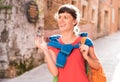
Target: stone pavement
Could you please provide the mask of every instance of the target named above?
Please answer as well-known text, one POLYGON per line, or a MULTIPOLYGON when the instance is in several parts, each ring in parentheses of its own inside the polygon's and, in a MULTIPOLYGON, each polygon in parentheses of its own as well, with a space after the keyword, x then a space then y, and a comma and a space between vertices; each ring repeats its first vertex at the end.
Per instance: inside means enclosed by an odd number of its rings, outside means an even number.
MULTIPOLYGON (((120 82, 120 78, 119 80, 120 74, 120 51, 119 53, 120 49, 120 32, 119 32, 112 34, 112 35, 100 38, 94 41, 94 42, 96 53, 100 60, 102 65, 103 65, 103 67, 107 77, 107 82, 120 82)), ((41 65, 28 72, 27 72, 20 76, 12 79, 0 79, 0 82, 52 82, 52 76, 49 72, 47 68, 46 64, 42 64, 44 65, 41 65)))

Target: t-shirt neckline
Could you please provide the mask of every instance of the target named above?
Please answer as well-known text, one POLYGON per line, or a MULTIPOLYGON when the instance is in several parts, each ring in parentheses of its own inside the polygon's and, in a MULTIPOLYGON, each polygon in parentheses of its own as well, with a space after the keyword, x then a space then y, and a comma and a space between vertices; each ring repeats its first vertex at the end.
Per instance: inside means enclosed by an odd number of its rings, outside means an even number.
MULTIPOLYGON (((74 45, 77 44, 79 41, 80 43, 81 37, 78 36, 72 43, 67 43, 70 44, 74 45)), ((57 40, 62 44, 67 44, 63 42, 61 38, 61 37, 57 40)))

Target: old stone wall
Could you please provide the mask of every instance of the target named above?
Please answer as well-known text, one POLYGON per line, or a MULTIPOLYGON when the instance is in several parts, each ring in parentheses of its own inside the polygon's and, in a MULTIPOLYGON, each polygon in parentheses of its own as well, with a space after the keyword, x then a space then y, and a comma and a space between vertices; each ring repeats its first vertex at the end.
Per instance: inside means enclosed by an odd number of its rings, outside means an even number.
POLYGON ((117 0, 107 0, 109 1, 100 0, 99 3, 100 1, 99 6, 99 15, 98 13, 99 17, 98 20, 99 18, 98 22, 99 21, 98 29, 98 33, 97 36, 100 37, 108 35, 113 33, 119 30, 120 24, 119 20, 120 21, 119 19, 120 15, 119 8, 120 8, 118 3, 120 2, 117 0))
POLYGON ((39 19, 36 24, 30 23, 29 23, 26 17, 26 3, 27 3, 32 0, 0 0, 1 4, 6 5, 12 5, 12 7, 4 8, 0 8, 0 77, 14 77, 38 65, 43 62, 43 57, 44 57, 40 50, 38 53, 38 49, 35 47, 34 40, 38 27, 41 27, 41 33, 44 26, 44 20, 43 4, 44 0, 34 0, 37 2, 39 10, 39 19))

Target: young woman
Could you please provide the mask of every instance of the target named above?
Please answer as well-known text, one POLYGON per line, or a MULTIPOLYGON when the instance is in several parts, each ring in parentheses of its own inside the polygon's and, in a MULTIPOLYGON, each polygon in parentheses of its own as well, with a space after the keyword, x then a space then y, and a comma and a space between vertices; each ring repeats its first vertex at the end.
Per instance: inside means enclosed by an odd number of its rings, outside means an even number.
MULTIPOLYGON (((53 46, 47 46, 46 41, 45 43, 44 39, 42 43, 39 43, 39 39, 37 39, 35 40, 35 44, 36 44, 38 48, 42 49, 45 55, 45 59, 49 70, 52 74, 53 76, 57 76, 58 78, 58 82, 89 82, 88 78, 87 77, 85 66, 85 61, 87 61, 90 67, 94 69, 99 69, 100 65, 99 61, 94 51, 94 47, 92 41, 88 38, 87 37, 85 44, 80 44, 79 47, 80 48, 74 48, 70 51, 69 47, 65 48, 65 46, 61 48, 57 48, 53 46), (62 52, 65 50, 63 49, 65 49, 71 52, 67 55, 69 56, 63 56, 66 54, 62 52), (64 59, 64 61, 61 61, 62 56, 58 55, 61 54, 62 54, 64 59), (62 62, 65 64, 61 66, 59 63, 60 63, 62 62), (64 50, 61 50, 62 49, 64 50)), ((78 24, 80 19, 79 9, 74 6, 69 4, 66 4, 61 6, 56 14, 56 18, 60 32, 61 32, 60 36, 56 38, 57 37, 52 37, 51 41, 55 39, 56 42, 56 40, 62 45, 70 45, 74 46, 80 43, 80 42, 82 38, 83 37, 78 35, 80 34, 76 34, 75 30, 74 30, 78 24)))

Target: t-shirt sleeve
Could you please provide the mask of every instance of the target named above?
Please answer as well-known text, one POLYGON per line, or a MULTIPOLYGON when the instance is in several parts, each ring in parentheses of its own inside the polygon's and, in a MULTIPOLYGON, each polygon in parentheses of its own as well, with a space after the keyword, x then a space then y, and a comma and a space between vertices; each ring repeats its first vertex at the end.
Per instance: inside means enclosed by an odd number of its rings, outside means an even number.
POLYGON ((51 46, 48 46, 48 49, 52 50, 55 54, 58 54, 58 49, 51 46))
POLYGON ((93 42, 90 38, 86 38, 85 44, 90 47, 93 47, 94 46, 93 42))

